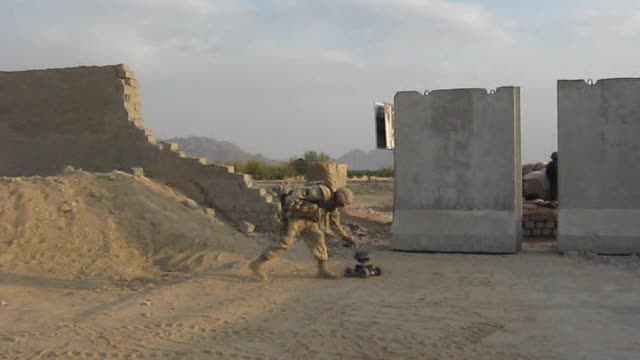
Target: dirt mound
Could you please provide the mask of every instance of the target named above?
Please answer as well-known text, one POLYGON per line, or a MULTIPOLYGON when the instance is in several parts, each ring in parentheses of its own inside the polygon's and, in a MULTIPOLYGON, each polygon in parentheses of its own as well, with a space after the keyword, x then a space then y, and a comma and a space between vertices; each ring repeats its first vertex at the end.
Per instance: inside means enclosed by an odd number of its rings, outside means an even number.
POLYGON ((79 171, 69 171, 56 177, 0 178, 0 271, 23 275, 52 277, 66 279, 81 278, 128 279, 157 277, 164 272, 198 272, 217 266, 228 266, 230 262, 255 255, 261 248, 255 239, 248 238, 226 224, 207 214, 195 204, 168 187, 146 178, 119 172, 96 174, 79 171))

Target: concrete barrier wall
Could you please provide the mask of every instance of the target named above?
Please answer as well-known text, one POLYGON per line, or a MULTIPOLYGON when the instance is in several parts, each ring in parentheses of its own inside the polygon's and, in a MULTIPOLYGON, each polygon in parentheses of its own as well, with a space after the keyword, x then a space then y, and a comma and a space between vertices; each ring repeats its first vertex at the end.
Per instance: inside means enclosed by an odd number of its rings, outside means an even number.
POLYGON ((640 253, 640 78, 630 79, 613 79, 601 80, 592 85, 580 80, 558 82, 559 168, 559 246, 562 251, 585 251, 608 254, 640 253))
POLYGON ((279 203, 271 198, 264 189, 254 188, 251 176, 235 173, 227 166, 207 165, 206 159, 187 158, 175 144, 158 143, 149 130, 145 129, 141 114, 140 97, 138 83, 130 69, 125 65, 98 67, 84 67, 14 72, 0 72, 0 176, 52 175, 59 173, 64 166, 70 165, 89 171, 107 172, 115 169, 127 170, 133 167, 143 167, 147 176, 169 184, 201 204, 215 209, 225 217, 234 222, 249 221, 262 231, 269 231, 278 225, 279 203))
POLYGON ((392 247, 397 250, 418 251, 509 253, 520 250, 522 208, 520 146, 520 90, 516 87, 504 87, 491 94, 483 89, 438 90, 426 95, 415 92, 399 92, 395 98, 395 132, 396 138, 395 161, 396 176, 394 221, 392 227, 392 247))

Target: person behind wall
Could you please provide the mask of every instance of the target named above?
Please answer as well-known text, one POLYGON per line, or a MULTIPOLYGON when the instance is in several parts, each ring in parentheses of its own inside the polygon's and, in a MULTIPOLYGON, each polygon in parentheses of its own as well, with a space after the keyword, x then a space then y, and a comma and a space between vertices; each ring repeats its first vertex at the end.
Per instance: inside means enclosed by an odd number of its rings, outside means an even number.
POLYGON ((546 175, 549 181, 550 185, 551 201, 558 201, 558 152, 553 152, 551 156, 551 160, 548 164, 546 170, 546 175))

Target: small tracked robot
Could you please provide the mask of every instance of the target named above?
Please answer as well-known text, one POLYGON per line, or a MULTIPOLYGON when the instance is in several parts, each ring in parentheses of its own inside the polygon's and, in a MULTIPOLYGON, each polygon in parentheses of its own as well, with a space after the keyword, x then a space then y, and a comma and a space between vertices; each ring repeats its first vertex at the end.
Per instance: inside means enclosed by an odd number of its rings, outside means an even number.
POLYGON ((371 276, 382 276, 382 271, 380 267, 375 267, 371 264, 368 263, 370 259, 368 252, 360 251, 356 251, 354 258, 358 263, 353 268, 349 267, 345 269, 344 277, 353 277, 368 278, 371 276))

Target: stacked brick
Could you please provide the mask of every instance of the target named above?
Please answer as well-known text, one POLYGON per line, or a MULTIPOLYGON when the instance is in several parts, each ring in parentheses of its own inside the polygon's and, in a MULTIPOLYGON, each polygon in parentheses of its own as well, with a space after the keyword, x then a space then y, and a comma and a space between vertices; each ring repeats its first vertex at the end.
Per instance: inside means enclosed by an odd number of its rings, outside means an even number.
POLYGON ((523 229, 522 233, 524 238, 551 238, 556 236, 557 230, 557 210, 541 207, 531 203, 525 203, 523 207, 523 229))

